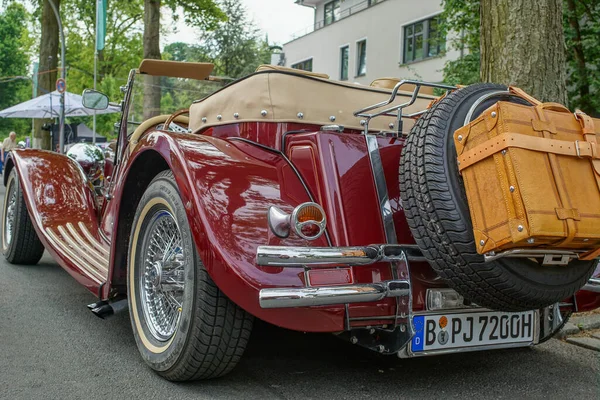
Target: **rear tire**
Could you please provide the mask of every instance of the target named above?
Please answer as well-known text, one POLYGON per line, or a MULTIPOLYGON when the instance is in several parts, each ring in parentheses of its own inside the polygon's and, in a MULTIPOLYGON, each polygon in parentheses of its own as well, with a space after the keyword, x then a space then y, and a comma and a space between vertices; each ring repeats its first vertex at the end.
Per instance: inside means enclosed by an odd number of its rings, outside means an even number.
MULTIPOLYGON (((449 285, 465 297, 478 305, 502 311, 520 311, 543 308, 571 296, 585 284, 595 269, 596 261, 573 261, 567 266, 544 266, 531 259, 507 258, 485 263, 483 257, 476 250, 465 190, 457 168, 456 152, 452 136, 455 130, 463 126, 467 113, 476 100, 485 94, 507 90, 504 86, 492 84, 476 84, 453 92, 439 101, 418 120, 408 136, 402 153, 400 169, 400 192, 407 220, 415 240, 434 269, 449 285)), ((472 119, 499 100, 528 104, 522 99, 506 95, 500 95, 486 100, 476 109, 472 119)))
POLYGON ((38 263, 42 256, 44 251, 44 246, 40 241, 34 228, 26 205, 21 186, 15 169, 13 168, 7 181, 6 192, 2 209, 2 247, 3 253, 7 261, 12 264, 34 265, 38 263))
POLYGON ((239 361, 248 342, 254 318, 231 301, 222 293, 209 276, 197 252, 185 211, 172 171, 163 171, 152 181, 139 203, 133 224, 129 249, 128 272, 129 307, 131 321, 136 342, 142 357, 151 368, 168 380, 181 381, 216 378, 229 373, 239 361))

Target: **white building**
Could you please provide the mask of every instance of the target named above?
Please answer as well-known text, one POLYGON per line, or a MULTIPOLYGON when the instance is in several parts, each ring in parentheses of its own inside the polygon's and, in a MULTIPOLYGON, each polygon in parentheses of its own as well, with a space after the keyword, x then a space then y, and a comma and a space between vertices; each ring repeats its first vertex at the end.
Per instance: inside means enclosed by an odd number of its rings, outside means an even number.
POLYGON ((442 11, 441 0, 295 0, 299 5, 314 8, 315 12, 315 20, 314 25, 297 34, 295 39, 283 45, 282 57, 279 65, 328 74, 333 79, 368 84, 375 79, 385 77, 409 78, 436 82, 440 82, 443 77, 442 69, 446 60, 459 57, 459 51, 452 49, 438 29, 439 16, 442 11))

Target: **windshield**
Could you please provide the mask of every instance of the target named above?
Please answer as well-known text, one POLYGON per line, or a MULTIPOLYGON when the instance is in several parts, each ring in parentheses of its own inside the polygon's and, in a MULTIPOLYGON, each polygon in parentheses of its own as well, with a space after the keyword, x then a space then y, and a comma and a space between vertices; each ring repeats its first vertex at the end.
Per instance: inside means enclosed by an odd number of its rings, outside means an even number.
POLYGON ((127 131, 128 137, 143 122, 154 116, 163 115, 169 115, 177 111, 189 108, 193 101, 201 99, 216 91, 225 85, 225 82, 164 77, 137 74, 134 78, 127 122, 127 131))

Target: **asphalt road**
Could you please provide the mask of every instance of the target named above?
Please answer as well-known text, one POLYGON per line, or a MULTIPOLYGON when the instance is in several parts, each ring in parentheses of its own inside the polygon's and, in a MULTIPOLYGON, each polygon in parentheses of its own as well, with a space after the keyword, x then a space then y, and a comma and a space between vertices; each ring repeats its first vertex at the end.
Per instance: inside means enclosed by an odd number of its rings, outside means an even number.
POLYGON ((101 320, 91 314, 85 306, 96 299, 46 255, 37 266, 16 266, 8 264, 0 255, 0 399, 181 399, 188 398, 211 399, 343 399, 372 398, 382 399, 415 398, 600 398, 600 354, 553 339, 535 348, 464 354, 405 360, 377 355, 327 335, 291 332, 260 323, 256 324, 250 344, 242 361, 233 373, 218 380, 181 384, 167 382, 148 369, 138 355, 127 314, 120 314, 109 320, 101 320))

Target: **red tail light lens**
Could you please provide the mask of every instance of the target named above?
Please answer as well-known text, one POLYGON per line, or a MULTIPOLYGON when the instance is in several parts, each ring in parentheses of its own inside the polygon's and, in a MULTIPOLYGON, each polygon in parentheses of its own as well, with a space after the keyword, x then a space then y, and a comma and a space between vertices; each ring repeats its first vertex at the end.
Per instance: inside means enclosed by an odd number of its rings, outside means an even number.
POLYGON ((324 211, 321 206, 315 203, 309 202, 308 203, 304 203, 296 207, 293 212, 291 218, 291 224, 297 234, 304 239, 309 240, 314 240, 321 236, 324 233, 326 225, 326 219, 324 211))

